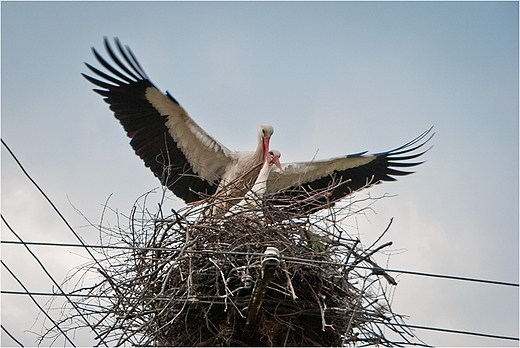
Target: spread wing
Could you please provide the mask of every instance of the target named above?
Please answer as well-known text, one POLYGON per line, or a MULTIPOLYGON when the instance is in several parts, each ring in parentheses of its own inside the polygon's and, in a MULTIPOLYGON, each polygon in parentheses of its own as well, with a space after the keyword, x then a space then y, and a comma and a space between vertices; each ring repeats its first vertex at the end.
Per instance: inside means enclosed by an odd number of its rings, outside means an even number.
POLYGON ((282 171, 271 171, 267 185, 267 194, 269 194, 269 201, 277 205, 291 205, 291 210, 307 212, 314 212, 325 208, 358 190, 385 181, 395 181, 396 177, 408 175, 413 172, 404 169, 416 166, 424 162, 410 161, 419 157, 429 150, 419 151, 433 136, 432 127, 410 142, 389 151, 368 155, 364 152, 318 161, 294 163, 285 164, 282 171))
POLYGON ((93 90, 103 97, 131 139, 130 143, 135 152, 167 188, 188 203, 198 200, 204 195, 214 193, 227 165, 233 161, 234 153, 207 134, 188 114, 184 109, 168 92, 164 94, 151 82, 128 46, 123 47, 117 37, 115 41, 119 55, 113 50, 106 36, 104 40, 106 50, 112 61, 111 65, 92 47, 94 55, 106 72, 84 63, 97 77, 82 74, 88 81, 101 88, 93 90))

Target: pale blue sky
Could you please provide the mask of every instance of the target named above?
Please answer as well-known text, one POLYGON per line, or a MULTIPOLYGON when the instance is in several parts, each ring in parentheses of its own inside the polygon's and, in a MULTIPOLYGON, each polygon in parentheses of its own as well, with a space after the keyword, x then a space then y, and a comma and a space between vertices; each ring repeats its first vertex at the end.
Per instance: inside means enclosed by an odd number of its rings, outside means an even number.
MULTIPOLYGON (((367 150, 371 152, 384 151, 407 142, 434 124, 434 148, 425 156, 428 161, 414 175, 371 189, 371 195, 387 193, 398 195, 375 204, 376 214, 358 220, 362 241, 369 246, 394 216, 394 224, 384 241, 393 240, 395 250, 407 250, 391 257, 388 266, 393 268, 518 282, 518 2, 283 2, 153 2, 54 2, 2 2, 2 137, 75 227, 86 225, 70 203, 95 222, 99 219, 105 199, 112 193, 111 206, 126 214, 137 196, 159 185, 157 180, 132 152, 125 134, 104 103, 79 74, 87 71, 82 62, 96 63, 89 48, 94 46, 103 53, 102 36, 116 36, 129 45, 154 83, 163 91, 169 90, 205 130, 231 149, 246 150, 255 147, 257 127, 268 122, 276 128, 271 145, 282 152, 285 163, 320 158, 367 150)), ((393 310, 410 316, 409 323, 518 337, 518 289, 401 275, 395 292, 393 310)), ((29 241, 75 241, 2 151, 2 215, 29 241)), ((39 331, 34 307, 27 298, 2 297, 2 323, 26 345, 34 344, 35 336, 25 330, 39 331)), ((49 291, 51 285, 36 275, 41 273, 21 248, 2 246, 2 259, 36 291, 49 291)), ((416 331, 430 345, 504 345, 516 343, 449 334, 416 331)), ((41 248, 37 250, 60 280, 71 267, 86 261, 68 251, 41 248)), ((2 289, 18 289, 11 279, 2 272, 2 289)), ((78 228, 86 238, 96 240, 96 230, 78 228)), ((89 333, 81 333, 81 343, 89 345, 89 333)), ((14 239, 3 227, 2 239, 14 239)))

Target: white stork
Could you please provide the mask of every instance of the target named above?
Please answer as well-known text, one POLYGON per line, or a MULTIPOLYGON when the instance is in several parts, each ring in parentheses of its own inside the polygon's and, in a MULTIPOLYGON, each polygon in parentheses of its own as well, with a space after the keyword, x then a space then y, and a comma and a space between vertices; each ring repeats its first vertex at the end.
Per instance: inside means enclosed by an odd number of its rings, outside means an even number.
POLYGON ((247 192, 242 200, 231 208, 223 217, 228 217, 234 214, 245 212, 252 212, 258 209, 259 204, 266 191, 268 179, 271 171, 275 166, 282 170, 281 164, 279 160, 281 156, 280 152, 276 150, 270 150, 268 155, 264 163, 252 188, 247 192))
POLYGON ((111 75, 85 63, 87 67, 99 77, 95 78, 82 74, 88 81, 101 88, 93 90, 102 96, 131 139, 130 143, 136 153, 160 180, 162 184, 187 203, 195 202, 208 195, 212 195, 227 184, 233 182, 239 177, 244 185, 237 185, 237 190, 225 191, 229 196, 242 198, 246 191, 246 187, 251 187, 269 150, 269 144, 273 131, 272 126, 265 124, 258 129, 258 145, 255 151, 232 151, 211 137, 193 120, 179 103, 167 91, 164 95, 149 79, 128 46, 123 47, 116 37, 115 42, 120 54, 119 58, 105 36, 104 41, 106 50, 115 65, 111 65, 92 47, 93 54, 99 62, 111 75))
MULTIPOLYGON (((230 192, 226 191, 228 197, 240 199, 254 183, 269 150, 269 142, 274 129, 269 125, 262 125, 258 132, 258 146, 255 152, 238 152, 230 150, 212 138, 192 120, 184 109, 167 91, 165 95, 155 87, 147 76, 128 46, 123 47, 116 37, 115 42, 122 60, 116 54, 105 37, 105 47, 108 54, 119 70, 110 64, 92 47, 93 52, 98 61, 111 75, 85 63, 87 67, 99 77, 95 78, 82 74, 89 81, 102 89, 93 89, 103 96, 131 139, 130 143, 136 153, 168 189, 187 203, 195 202, 206 196, 214 194, 230 183, 238 179, 243 182, 230 192)), ((413 167, 423 162, 408 162, 429 151, 416 152, 433 137, 432 127, 408 143, 389 151, 368 155, 362 152, 325 160, 285 164, 282 171, 272 171, 265 186, 265 194, 270 202, 280 205, 288 205, 290 209, 307 213, 319 210, 362 188, 386 181, 394 181, 396 176, 403 176, 413 173, 396 168, 413 167)))

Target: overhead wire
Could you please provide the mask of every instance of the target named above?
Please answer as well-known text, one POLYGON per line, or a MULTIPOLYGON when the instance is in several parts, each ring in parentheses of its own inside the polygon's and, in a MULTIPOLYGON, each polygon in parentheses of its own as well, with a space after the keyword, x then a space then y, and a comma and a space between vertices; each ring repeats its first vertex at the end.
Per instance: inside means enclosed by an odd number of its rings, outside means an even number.
POLYGON ((520 339, 517 337, 508 336, 483 333, 469 331, 450 329, 426 326, 407 324, 399 324, 391 323, 380 321, 374 321, 376 322, 383 323, 386 325, 403 327, 415 329, 434 331, 450 333, 467 335, 483 337, 497 339, 519 341, 520 339))
MULTIPOLYGON (((118 245, 97 245, 66 243, 27 241, 22 242, 9 240, 1 240, 0 244, 23 244, 39 246, 70 247, 97 249, 131 250, 150 251, 170 251, 172 249, 156 247, 138 247, 118 245)), ((455 280, 490 284, 515 287, 520 287, 518 283, 477 278, 466 277, 451 275, 422 272, 407 270, 387 268, 380 268, 381 271, 421 276, 455 280)), ((259 253, 234 252, 210 250, 186 250, 186 253, 226 254, 233 255, 256 256, 265 256, 259 253)), ((305 259, 290 257, 280 255, 280 258, 289 261, 322 264, 341 266, 348 266, 350 265, 337 262, 305 259)), ((356 268, 372 270, 374 267, 359 265, 355 265, 356 268)))
MULTIPOLYGON (((375 320, 374 322, 393 326, 404 327, 414 329, 443 332, 483 337, 495 339, 510 340, 519 341, 519 338, 510 336, 491 334, 470 331, 450 329, 429 326, 398 323, 390 323, 386 321, 379 321, 375 320)), ((113 295, 95 295, 89 294, 69 293, 68 296, 73 297, 78 297, 89 298, 93 297, 111 299, 117 299, 120 297, 113 295)), ((31 292, 31 296, 45 296, 50 297, 61 296, 65 296, 65 294, 46 292, 31 292)), ((19 295, 27 295, 27 292, 6 290, 2 290, 0 293, 4 294, 19 295)), ((215 301, 194 300, 191 302, 202 303, 215 304, 215 301)), ((166 297, 155 297, 156 300, 165 300, 176 301, 166 297)), ((136 299, 143 299, 142 297, 131 298, 130 296, 129 300, 136 299)), ((187 300, 179 300, 176 302, 184 302, 187 300)))
MULTIPOLYGON (((68 228, 81 244, 85 244, 79 236, 59 210, 31 176, 29 174, 15 155, 2 138, 0 140, 2 144, 28 179, 37 189, 43 196, 48 203, 65 224, 68 228)), ((60 286, 49 273, 43 264, 25 243, 26 250, 35 258, 35 259, 47 275, 62 293, 64 293, 60 286)), ((92 326, 88 320, 87 320, 74 302, 67 298, 67 299, 82 318, 95 334, 97 334, 96 328, 92 326)), ((3 221, 10 231, 22 242, 23 241, 8 224, 3 215, 0 214, 3 221)), ((87 247, 86 249, 87 252, 102 270, 103 267, 87 247)), ((102 340, 100 343, 104 343, 102 340)))
MULTIPOLYGON (((59 210, 43 190, 29 174, 25 169, 21 163, 12 151, 4 141, 3 139, 0 139, 1 142, 24 174, 28 179, 36 188, 40 192, 47 202, 61 219, 70 231, 82 245, 85 244, 83 240, 72 227, 65 218, 59 210)), ((102 266, 90 251, 87 247, 86 250, 92 258, 98 265, 98 266, 102 268, 102 266)))
POLYGON ((31 293, 23 283, 15 274, 5 263, 2 259, 0 262, 4 267, 11 275, 23 289, 25 292, 31 299, 39 309, 50 321, 65 338, 71 345, 75 347, 74 343, 61 328, 46 311, 41 306, 31 293))
POLYGON ((23 243, 23 239, 16 233, 4 218, 3 214, 0 214, 0 217, 11 233, 13 233, 18 240, 24 245, 26 249, 29 253, 36 261, 39 265, 43 271, 56 287, 60 293, 64 294, 64 295, 67 300, 78 313, 85 322, 87 326, 91 328, 93 332, 97 334, 97 331, 95 327, 91 325, 91 324, 80 309, 78 308, 77 304, 68 297, 59 284, 50 273, 45 266, 32 250, 31 250, 27 244, 23 243))
MULTIPOLYGON (((15 342, 20 346, 23 347, 25 346, 13 336, 1 323, 0 325, 1 329, 15 342)), ((4 343, 5 345, 5 342, 4 343)))

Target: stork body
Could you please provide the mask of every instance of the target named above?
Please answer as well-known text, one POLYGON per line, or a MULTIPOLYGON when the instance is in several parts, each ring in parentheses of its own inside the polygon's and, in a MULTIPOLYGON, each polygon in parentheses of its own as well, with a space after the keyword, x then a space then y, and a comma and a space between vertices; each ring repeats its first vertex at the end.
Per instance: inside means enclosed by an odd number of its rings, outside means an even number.
POLYGON ((82 74, 88 81, 101 88, 93 90, 103 97, 131 139, 130 144, 136 153, 159 179, 162 184, 187 203, 192 203, 223 189, 227 184, 234 183, 235 187, 226 194, 241 198, 246 191, 254 182, 269 149, 269 141, 274 129, 269 125, 263 124, 258 131, 258 144, 255 151, 232 151, 211 137, 192 119, 181 105, 167 91, 164 95, 149 79, 128 46, 123 47, 117 38, 115 41, 119 57, 105 38, 105 48, 113 63, 109 63, 92 47, 95 57, 108 73, 102 71, 85 62, 87 67, 98 76, 95 78, 82 74))
POLYGON ((242 200, 231 208, 223 217, 228 217, 234 214, 246 212, 254 212, 258 209, 262 199, 266 191, 269 175, 274 166, 282 169, 279 159, 281 156, 280 152, 276 150, 271 150, 268 155, 260 171, 252 188, 247 192, 242 200))

